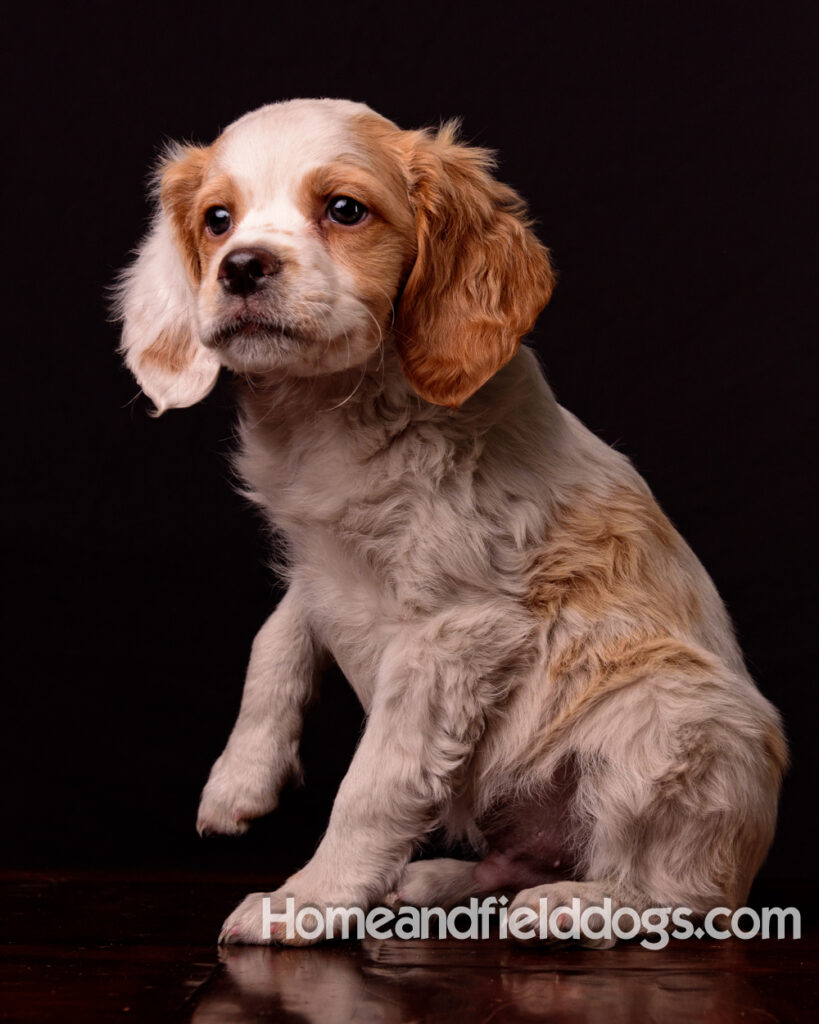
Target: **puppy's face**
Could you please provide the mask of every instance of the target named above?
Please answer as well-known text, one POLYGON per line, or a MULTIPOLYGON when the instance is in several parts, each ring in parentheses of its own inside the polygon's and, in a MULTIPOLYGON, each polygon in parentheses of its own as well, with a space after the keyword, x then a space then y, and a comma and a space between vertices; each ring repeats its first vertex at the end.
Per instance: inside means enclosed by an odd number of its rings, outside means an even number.
POLYGON ((161 185, 162 202, 173 218, 177 242, 183 250, 194 294, 200 341, 231 369, 242 372, 281 371, 297 375, 325 374, 361 364, 376 351, 389 324, 395 298, 416 256, 415 219, 395 145, 399 134, 389 123, 354 103, 303 102, 266 107, 234 124, 209 149, 189 149, 165 168, 161 185))
POLYGON ((159 409, 193 403, 211 388, 220 364, 240 373, 305 376, 330 374, 365 364, 383 344, 395 344, 409 382, 425 399, 457 406, 509 359, 550 295, 553 281, 547 253, 530 230, 520 197, 491 177, 492 154, 457 143, 452 125, 437 133, 403 131, 362 104, 333 100, 297 100, 263 107, 234 123, 209 147, 177 147, 158 171, 160 210, 136 263, 124 276, 121 291, 125 358, 159 409))

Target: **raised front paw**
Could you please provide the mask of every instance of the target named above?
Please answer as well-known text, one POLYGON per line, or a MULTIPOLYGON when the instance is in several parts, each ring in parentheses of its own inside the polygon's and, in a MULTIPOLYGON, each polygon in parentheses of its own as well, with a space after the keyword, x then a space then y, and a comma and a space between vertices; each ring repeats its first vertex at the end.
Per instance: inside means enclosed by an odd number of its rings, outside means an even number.
POLYGON ((197 817, 197 829, 201 835, 213 834, 238 835, 247 831, 251 820, 262 816, 274 810, 277 804, 280 785, 278 774, 273 766, 260 762, 230 760, 224 753, 214 764, 201 797, 197 817))

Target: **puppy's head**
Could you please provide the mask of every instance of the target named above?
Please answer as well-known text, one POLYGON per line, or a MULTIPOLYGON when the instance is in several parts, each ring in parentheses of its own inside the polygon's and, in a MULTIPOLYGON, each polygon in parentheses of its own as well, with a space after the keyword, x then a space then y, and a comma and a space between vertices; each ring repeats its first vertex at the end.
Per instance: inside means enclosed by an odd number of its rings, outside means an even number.
POLYGON ((451 124, 438 131, 403 131, 362 104, 332 100, 296 100, 264 107, 236 121, 209 147, 181 146, 170 149, 157 172, 158 208, 151 231, 120 285, 119 304, 124 324, 122 348, 128 364, 159 411, 193 404, 209 392, 222 365, 243 374, 311 376, 329 374, 366 363, 384 343, 396 345, 408 382, 425 399, 442 405, 459 406, 511 357, 552 293, 553 277, 546 250, 531 232, 520 197, 493 178, 491 153, 458 143, 451 124))

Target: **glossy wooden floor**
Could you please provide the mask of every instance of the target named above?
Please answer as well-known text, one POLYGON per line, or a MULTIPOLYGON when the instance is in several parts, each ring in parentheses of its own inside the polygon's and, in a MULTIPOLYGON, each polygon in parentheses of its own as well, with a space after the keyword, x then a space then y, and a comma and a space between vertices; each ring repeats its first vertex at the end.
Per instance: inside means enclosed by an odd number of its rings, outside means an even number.
POLYGON ((219 950, 214 943, 223 915, 247 890, 262 888, 259 879, 221 879, 185 876, 39 873, 6 873, 0 877, 4 954, 0 968, 0 1020, 40 1022, 171 1021, 217 1024, 267 1021, 387 1024, 434 1021, 492 1024, 545 1020, 562 1022, 819 1021, 819 940, 794 890, 764 892, 768 905, 797 905, 803 910, 802 940, 672 942, 664 951, 649 951, 633 944, 602 952, 571 950, 551 952, 498 941, 394 941, 335 944, 300 950, 236 947, 219 950))

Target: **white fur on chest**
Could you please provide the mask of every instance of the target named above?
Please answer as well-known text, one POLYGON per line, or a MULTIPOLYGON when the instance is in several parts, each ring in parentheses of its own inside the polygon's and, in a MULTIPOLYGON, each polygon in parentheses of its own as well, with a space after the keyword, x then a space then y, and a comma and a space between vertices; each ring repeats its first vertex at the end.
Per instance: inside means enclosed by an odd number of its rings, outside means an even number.
MULTIPOLYGON (((389 394, 389 381, 373 404, 363 401, 350 408, 306 408, 289 393, 263 417, 248 407, 242 422, 243 450, 236 463, 251 496, 286 543, 289 576, 306 590, 316 630, 366 705, 380 655, 397 631, 454 605, 514 596, 517 581, 509 566, 543 532, 545 467, 553 425, 543 421, 557 407, 533 394, 532 409, 498 409, 498 396, 487 396, 497 415, 453 413, 417 402, 396 377, 397 396, 389 394), (517 425, 543 430, 535 445, 517 425)), ((539 382, 533 359, 527 352, 508 372, 539 382)), ((501 397, 509 392, 502 372, 495 387, 501 397)), ((517 389, 516 405, 528 405, 517 389)))

